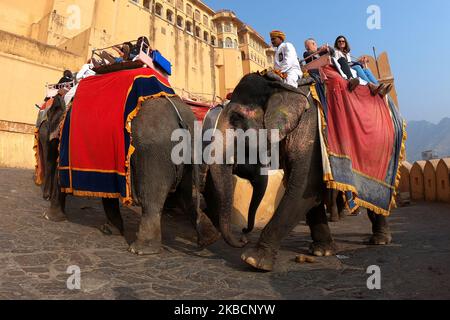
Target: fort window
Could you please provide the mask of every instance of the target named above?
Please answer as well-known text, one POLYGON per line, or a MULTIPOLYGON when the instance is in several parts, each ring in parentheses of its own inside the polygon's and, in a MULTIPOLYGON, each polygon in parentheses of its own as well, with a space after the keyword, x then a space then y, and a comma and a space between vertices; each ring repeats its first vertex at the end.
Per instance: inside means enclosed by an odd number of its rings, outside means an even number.
POLYGON ((231 48, 233 47, 233 43, 232 39, 228 37, 227 39, 226 37, 225 44, 225 48, 231 48))
POLYGON ((234 48, 238 48, 238 42, 235 38, 234 43, 234 48))
POLYGON ((166 13, 166 18, 169 22, 173 23, 174 19, 174 15, 172 11, 171 10, 167 10, 166 13))
POLYGON ((160 16, 161 18, 162 16, 162 5, 158 3, 155 6, 155 11, 156 15, 160 16))
POLYGON ((192 17, 192 14, 193 10, 192 12, 193 9, 191 5, 189 4, 187 4, 186 7, 186 12, 187 16, 192 17))
POLYGON ((177 26, 181 28, 183 28, 183 18, 181 16, 177 16, 177 26))
POLYGON ((201 18, 201 14, 199 10, 195 10, 195 14, 194 18, 195 20, 200 22, 201 18))
POLYGON ((147 8, 145 9, 150 10, 150 1, 152 0, 144 0, 143 3, 144 8, 147 8))
POLYGON ((209 20, 208 16, 204 15, 203 18, 203 23, 207 28, 208 26, 209 20))
POLYGON ((231 33, 232 31, 232 24, 225 24, 225 28, 224 32, 231 33))
POLYGON ((209 36, 208 32, 204 31, 203 38, 204 41, 208 42, 209 40, 209 36))
POLYGON ((186 23, 186 30, 187 32, 192 34, 192 22, 188 21, 186 23))
POLYGON ((211 44, 212 46, 216 46, 216 38, 213 36, 211 36, 211 44))
POLYGON ((184 4, 183 0, 177 0, 177 6, 176 4, 177 9, 181 10, 182 12, 183 10, 184 4))
POLYGON ((195 36, 199 38, 200 38, 201 30, 199 27, 196 27, 195 30, 195 36))

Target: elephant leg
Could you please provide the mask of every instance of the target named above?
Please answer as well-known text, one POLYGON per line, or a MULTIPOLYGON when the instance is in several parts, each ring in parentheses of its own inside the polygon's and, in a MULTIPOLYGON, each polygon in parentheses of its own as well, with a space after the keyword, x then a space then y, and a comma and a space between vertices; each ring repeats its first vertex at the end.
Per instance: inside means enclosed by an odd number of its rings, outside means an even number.
POLYGON ((248 224, 247 228, 243 229, 243 233, 247 234, 253 231, 255 224, 255 220, 257 211, 265 195, 267 189, 268 183, 268 176, 264 175, 260 175, 258 171, 256 178, 255 176, 251 182, 253 188, 253 192, 248 215, 248 224))
POLYGON ((51 143, 48 161, 51 165, 49 167, 51 180, 51 184, 50 191, 51 189, 50 200, 50 207, 44 214, 44 218, 50 221, 57 222, 61 222, 67 220, 65 213, 66 194, 61 192, 59 184, 59 180, 57 168, 57 156, 58 141, 53 140, 51 143))
POLYGON ((145 198, 141 199, 142 207, 142 216, 136 241, 130 245, 129 250, 132 253, 139 255, 147 255, 160 254, 162 247, 161 218, 165 200, 170 190, 166 189, 164 190, 160 190, 151 195, 150 194, 145 198))
POLYGON ((305 218, 306 213, 315 206, 317 206, 316 198, 303 199, 299 201, 299 197, 298 194, 287 193, 283 198, 274 216, 263 231, 256 247, 248 249, 242 254, 241 259, 251 266, 259 270, 266 271, 272 271, 274 266, 277 253, 282 241, 295 227, 301 220, 305 218))
POLYGON ((330 214, 330 221, 333 222, 339 222, 340 218, 340 216, 337 202, 338 200, 339 195, 339 191, 335 190, 328 190, 330 198, 331 196, 330 203, 330 208, 328 209, 330 214))
POLYGON ((307 215, 307 224, 309 225, 313 242, 311 245, 310 250, 313 255, 321 257, 322 256, 332 256, 335 252, 335 245, 333 240, 331 234, 324 205, 321 205, 317 207, 312 209, 307 215))
POLYGON ((368 210, 368 216, 372 224, 372 230, 373 234, 369 241, 369 244, 374 245, 389 245, 392 241, 392 236, 386 217, 377 214, 370 210, 368 210))
POLYGON ((175 180, 174 167, 169 159, 159 158, 145 150, 141 145, 136 151, 132 159, 132 179, 136 193, 137 199, 142 208, 142 215, 136 241, 129 246, 129 251, 138 255, 151 255, 160 253, 162 248, 161 219, 164 206, 175 180))
POLYGON ((336 200, 336 204, 339 214, 339 218, 342 220, 346 218, 345 202, 343 197, 343 193, 341 192, 339 192, 336 200))
POLYGON ((194 191, 193 188, 193 166, 186 166, 183 178, 178 188, 177 193, 179 194, 178 198, 180 202, 180 206, 184 212, 188 213, 196 229, 197 235, 197 241, 199 248, 204 248, 216 242, 222 237, 206 214, 198 207, 198 210, 193 198, 193 191, 195 192, 197 197, 201 195, 198 189, 194 187, 194 191))
POLYGON ((120 210, 119 201, 118 199, 113 199, 103 198, 102 200, 103 206, 106 216, 108 220, 106 224, 100 226, 100 230, 103 234, 107 235, 122 236, 124 235, 124 225, 120 210))
POLYGON ((66 194, 59 191, 57 195, 52 195, 50 201, 50 208, 44 212, 44 218, 49 221, 56 222, 62 222, 67 220, 65 213, 66 194))
POLYGON ((48 160, 48 147, 46 142, 42 143, 41 140, 38 147, 42 153, 42 160, 44 168, 43 167, 44 173, 44 177, 43 190, 42 188, 43 193, 43 197, 46 201, 50 200, 51 194, 51 185, 52 181, 51 172, 51 165, 48 160))

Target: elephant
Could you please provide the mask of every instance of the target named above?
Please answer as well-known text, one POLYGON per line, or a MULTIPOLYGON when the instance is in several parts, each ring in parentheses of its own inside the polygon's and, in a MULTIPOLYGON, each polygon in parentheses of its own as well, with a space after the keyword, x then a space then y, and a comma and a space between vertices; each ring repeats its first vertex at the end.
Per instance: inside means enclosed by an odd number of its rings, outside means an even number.
MULTIPOLYGON (((160 253, 162 247, 161 218, 165 202, 170 194, 174 194, 180 209, 189 214, 197 230, 198 242, 199 247, 205 247, 215 242, 220 238, 220 234, 206 215, 200 210, 199 205, 194 202, 193 191, 198 190, 199 172, 198 166, 191 163, 184 163, 176 166, 170 157, 175 143, 171 141, 172 133, 181 127, 189 130, 192 138, 193 133, 195 117, 191 109, 178 97, 169 98, 160 97, 144 101, 138 115, 132 120, 132 140, 135 151, 131 159, 131 174, 133 197, 136 203, 142 207, 142 216, 136 240, 128 247, 130 252, 139 255, 150 255, 160 253)), ((58 222, 66 219, 65 210, 66 194, 62 193, 58 185, 57 165, 59 137, 48 137, 48 131, 42 130, 41 141, 47 144, 48 161, 51 168, 51 186, 50 207, 44 215, 47 220, 58 222)), ((105 235, 124 235, 124 227, 118 199, 102 199, 108 223, 100 228, 105 235)), ((48 113, 48 127, 53 128, 59 127, 64 114, 65 105, 62 103, 54 105, 48 113)))
POLYGON ((36 125, 38 132, 38 140, 39 144, 36 146, 40 159, 38 159, 42 172, 37 173, 42 176, 42 186, 43 198, 46 200, 50 200, 52 192, 55 192, 54 188, 55 186, 52 182, 52 178, 56 173, 56 168, 58 144, 59 126, 65 112, 65 106, 63 96, 59 94, 53 98, 53 102, 48 102, 52 104, 49 109, 40 111, 36 125))
MULTIPOLYGON (((345 203, 343 198, 345 193, 332 189, 327 189, 327 199, 326 203, 327 211, 330 215, 329 222, 338 222, 345 219, 346 215, 345 203)), ((359 215, 361 212, 359 206, 352 215, 359 215)))
MULTIPOLYGON (((310 247, 311 253, 316 256, 331 256, 336 252, 336 246, 331 234, 325 209, 326 188, 324 184, 318 123, 318 110, 315 104, 309 104, 307 96, 294 88, 257 73, 252 73, 243 77, 234 91, 231 101, 224 110, 216 128, 224 134, 225 130, 279 129, 279 139, 268 138, 270 143, 279 143, 280 149, 279 153, 281 166, 285 173, 285 182, 286 191, 274 215, 262 232, 256 245, 242 253, 241 259, 253 268, 264 271, 272 271, 281 242, 301 220, 305 219, 310 229, 313 242, 310 247)), ((230 226, 231 207, 233 199, 232 186, 233 188, 232 176, 234 164, 216 164, 209 166, 215 189, 220 220, 220 230, 225 241, 233 247, 242 248, 248 243, 232 234, 230 226)), ((368 215, 372 223, 373 234, 370 240, 371 244, 381 245, 390 244, 392 237, 386 217, 368 211, 368 215)), ((222 150, 227 150, 235 141, 224 138, 222 150)))
MULTIPOLYGON (((261 170, 264 166, 260 164, 239 164, 233 169, 233 174, 241 178, 249 181, 252 186, 253 191, 248 214, 248 220, 247 227, 242 230, 243 234, 248 234, 254 231, 256 214, 259 207, 263 199, 267 189, 269 180, 267 175, 261 175, 261 170)), ((216 203, 214 196, 214 192, 211 192, 214 188, 208 168, 208 167, 205 163, 202 167, 202 179, 204 186, 202 189, 205 195, 206 207, 206 212, 212 219, 216 227, 219 227, 216 203)), ((208 130, 214 130, 217 122, 224 107, 223 105, 218 105, 210 110, 205 117, 202 128, 203 134, 203 138, 208 130)), ((207 142, 203 141, 203 150, 212 142, 207 142)))

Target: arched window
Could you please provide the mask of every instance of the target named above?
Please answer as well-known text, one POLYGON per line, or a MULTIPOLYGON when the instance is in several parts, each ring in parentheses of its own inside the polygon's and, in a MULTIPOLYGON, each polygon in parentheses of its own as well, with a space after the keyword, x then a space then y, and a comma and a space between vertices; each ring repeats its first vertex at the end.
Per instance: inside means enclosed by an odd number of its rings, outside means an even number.
POLYGON ((161 18, 162 14, 162 8, 163 8, 161 4, 157 3, 156 3, 155 7, 155 11, 156 15, 160 16, 161 18))
POLYGON ((235 38, 234 43, 234 48, 238 48, 238 42, 235 38))
POLYGON ((225 48, 232 48, 233 46, 233 42, 231 38, 227 37, 225 41, 225 48))
POLYGON ((203 40, 206 42, 210 41, 209 40, 209 35, 207 31, 204 31, 203 36, 203 40))
POLYGON ((209 20, 208 16, 204 15, 203 16, 203 23, 207 28, 208 26, 209 20))
POLYGON ((199 10, 195 10, 195 14, 194 18, 195 20, 200 22, 201 18, 201 14, 199 10))
POLYGON ((186 13, 188 17, 192 18, 192 11, 193 9, 191 5, 189 4, 187 4, 186 7, 186 13))
POLYGON ((148 11, 150 8, 150 0, 144 0, 143 3, 144 9, 145 7, 148 11))
POLYGON ((177 26, 181 28, 183 28, 183 18, 181 16, 177 16, 177 26))
POLYGON ((199 38, 201 37, 201 31, 200 27, 196 27, 195 30, 195 36, 199 38))
POLYGON ((169 22, 173 23, 174 19, 174 15, 172 11, 168 9, 166 12, 166 18, 169 22))
POLYGON ((177 0, 177 9, 179 10, 183 10, 184 5, 183 0, 177 0))
POLYGON ((216 46, 216 38, 213 36, 211 36, 211 44, 212 46, 216 46))
POLYGON ((192 34, 192 22, 188 21, 186 21, 186 30, 187 32, 192 34))

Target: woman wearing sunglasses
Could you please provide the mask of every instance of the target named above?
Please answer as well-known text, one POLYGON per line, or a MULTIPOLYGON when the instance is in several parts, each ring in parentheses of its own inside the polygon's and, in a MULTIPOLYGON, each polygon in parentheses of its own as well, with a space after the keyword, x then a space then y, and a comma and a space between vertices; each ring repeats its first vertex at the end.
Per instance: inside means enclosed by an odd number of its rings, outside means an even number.
POLYGON ((343 73, 345 74, 350 81, 349 88, 352 92, 356 87, 355 83, 359 81, 359 84, 368 86, 372 95, 379 94, 383 96, 387 95, 393 88, 391 84, 386 85, 384 84, 379 84, 377 80, 369 69, 363 67, 363 64, 367 63, 368 58, 364 57, 358 61, 353 61, 350 54, 351 48, 347 39, 343 36, 338 36, 335 42, 335 58, 339 64, 343 73), (358 79, 358 81, 352 80, 354 79, 358 79))

